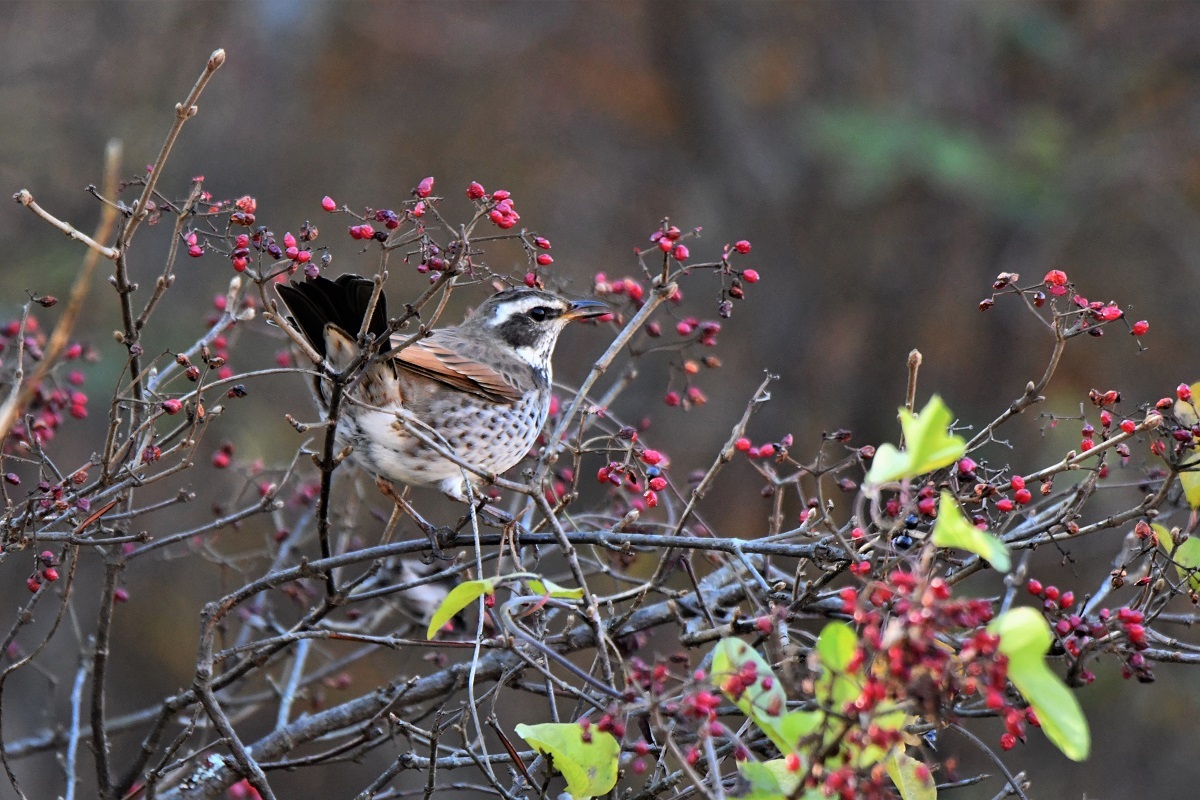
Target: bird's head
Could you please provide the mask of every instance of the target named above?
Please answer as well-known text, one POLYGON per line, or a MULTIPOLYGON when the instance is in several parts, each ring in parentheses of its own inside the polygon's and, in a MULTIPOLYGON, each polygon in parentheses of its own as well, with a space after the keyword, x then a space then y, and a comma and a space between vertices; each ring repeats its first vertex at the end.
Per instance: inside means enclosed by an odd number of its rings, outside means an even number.
POLYGON ((476 328, 497 337, 503 343, 513 348, 522 359, 533 365, 539 365, 548 361, 561 331, 572 320, 597 317, 610 312, 610 308, 602 302, 591 300, 569 300, 552 293, 531 288, 517 287, 502 291, 485 300, 463 323, 463 327, 476 328))

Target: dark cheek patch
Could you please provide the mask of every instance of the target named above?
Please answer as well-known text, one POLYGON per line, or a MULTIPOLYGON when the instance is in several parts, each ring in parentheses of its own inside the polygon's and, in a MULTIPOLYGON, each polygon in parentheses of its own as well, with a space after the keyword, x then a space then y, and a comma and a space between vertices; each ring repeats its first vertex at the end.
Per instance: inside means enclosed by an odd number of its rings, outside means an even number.
POLYGON ((506 343, 515 348, 533 346, 539 338, 539 333, 534 323, 524 314, 514 316, 504 322, 498 329, 499 335, 506 343))

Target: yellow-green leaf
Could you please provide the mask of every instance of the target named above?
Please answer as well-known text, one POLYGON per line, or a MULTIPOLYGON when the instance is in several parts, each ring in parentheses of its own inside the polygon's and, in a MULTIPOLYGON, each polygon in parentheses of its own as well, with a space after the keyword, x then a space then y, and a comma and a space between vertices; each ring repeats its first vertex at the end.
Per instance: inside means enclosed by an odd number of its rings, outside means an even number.
POLYGON ((618 768, 619 744, 613 735, 593 729, 589 731, 590 741, 585 742, 583 729, 577 723, 543 723, 535 725, 517 724, 513 730, 535 749, 551 758, 554 766, 566 780, 568 793, 577 800, 603 795, 612 790, 617 780, 618 768))
MULTIPOLYGON (((1178 475, 1187 503, 1194 509, 1200 508, 1200 459, 1193 458, 1189 463, 1183 465, 1178 475)), ((1187 401, 1177 400, 1173 409, 1175 417, 1185 426, 1193 426, 1199 421, 1194 404, 1195 400, 1187 401)), ((1200 381, 1190 387, 1193 398, 1200 399, 1200 381)))
POLYGON ((819 635, 815 646, 823 667, 834 672, 844 672, 855 653, 858 643, 857 637, 853 630, 845 623, 835 621, 826 624, 819 635))
POLYGON ((1187 580, 1192 591, 1200 592, 1200 538, 1190 536, 1176 546, 1169 530, 1162 525, 1156 523, 1151 526, 1157 535, 1160 546, 1165 550, 1175 564, 1178 572, 1183 579, 1187 580))
POLYGON ((458 585, 448 593, 432 616, 427 632, 427 639, 432 640, 445 624, 458 613, 481 596, 494 593, 494 586, 491 580, 469 580, 458 585))
POLYGON ((879 446, 865 480, 867 486, 874 487, 927 473, 953 463, 966 453, 966 441, 961 437, 950 433, 949 428, 953 415, 939 396, 933 395, 917 416, 903 408, 899 411, 906 449, 902 451, 887 443, 879 446))
POLYGON ((552 598, 569 599, 582 599, 585 591, 581 588, 572 589, 561 586, 547 579, 531 579, 529 582, 530 589, 535 592, 552 598))
POLYGON ((898 749, 886 759, 885 766, 889 775, 896 786, 903 800, 936 800, 937 794, 936 785, 931 776, 927 766, 898 749))
POLYGON ((1049 649, 1053 638, 1048 624, 1039 612, 1029 607, 1019 607, 1004 613, 988 625, 989 632, 1000 637, 999 650, 1009 658, 1008 677, 1034 709, 1044 733, 1068 758, 1077 761, 1085 760, 1090 750, 1090 732, 1077 698, 1059 677, 1047 667, 1044 656, 1049 649))
POLYGON ((786 695, 768 663, 749 645, 737 638, 727 638, 719 641, 713 651, 710 680, 723 693, 772 740, 784 754, 794 751, 795 743, 784 736, 780 726, 782 721, 787 714, 786 695), (748 662, 754 664, 756 679, 752 685, 741 688, 740 692, 730 691, 729 681, 738 675, 742 666, 748 662))
POLYGON ((937 518, 932 533, 932 542, 939 547, 951 547, 969 551, 988 561, 999 572, 1008 572, 1011 567, 1011 559, 1004 543, 988 532, 980 529, 971 524, 962 513, 952 495, 944 489, 941 493, 937 518))

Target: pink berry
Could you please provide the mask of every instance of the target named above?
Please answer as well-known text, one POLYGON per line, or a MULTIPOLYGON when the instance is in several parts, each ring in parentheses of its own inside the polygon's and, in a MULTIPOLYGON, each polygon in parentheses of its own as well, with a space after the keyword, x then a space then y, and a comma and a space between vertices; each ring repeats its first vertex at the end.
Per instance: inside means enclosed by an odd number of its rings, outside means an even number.
POLYGON ((187 252, 190 257, 196 258, 200 257, 205 253, 202 247, 198 245, 190 245, 187 252))
POLYGON ((337 203, 329 196, 324 196, 321 201, 322 208, 327 212, 333 212, 337 210, 337 203))
POLYGON ((215 453, 212 458, 212 465, 218 469, 224 469, 229 467, 231 460, 230 455, 222 450, 215 453))
POLYGON ((425 198, 431 194, 434 184, 434 177, 426 177, 420 181, 415 191, 418 197, 425 198))

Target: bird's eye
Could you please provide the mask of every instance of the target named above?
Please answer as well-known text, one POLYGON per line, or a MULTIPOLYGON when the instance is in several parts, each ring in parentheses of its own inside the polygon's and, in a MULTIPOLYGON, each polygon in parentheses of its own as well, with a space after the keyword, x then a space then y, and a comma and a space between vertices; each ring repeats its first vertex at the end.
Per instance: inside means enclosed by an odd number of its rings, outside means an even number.
POLYGON ((551 316, 551 310, 545 307, 540 306, 532 308, 528 313, 528 315, 534 322, 542 322, 551 316))

